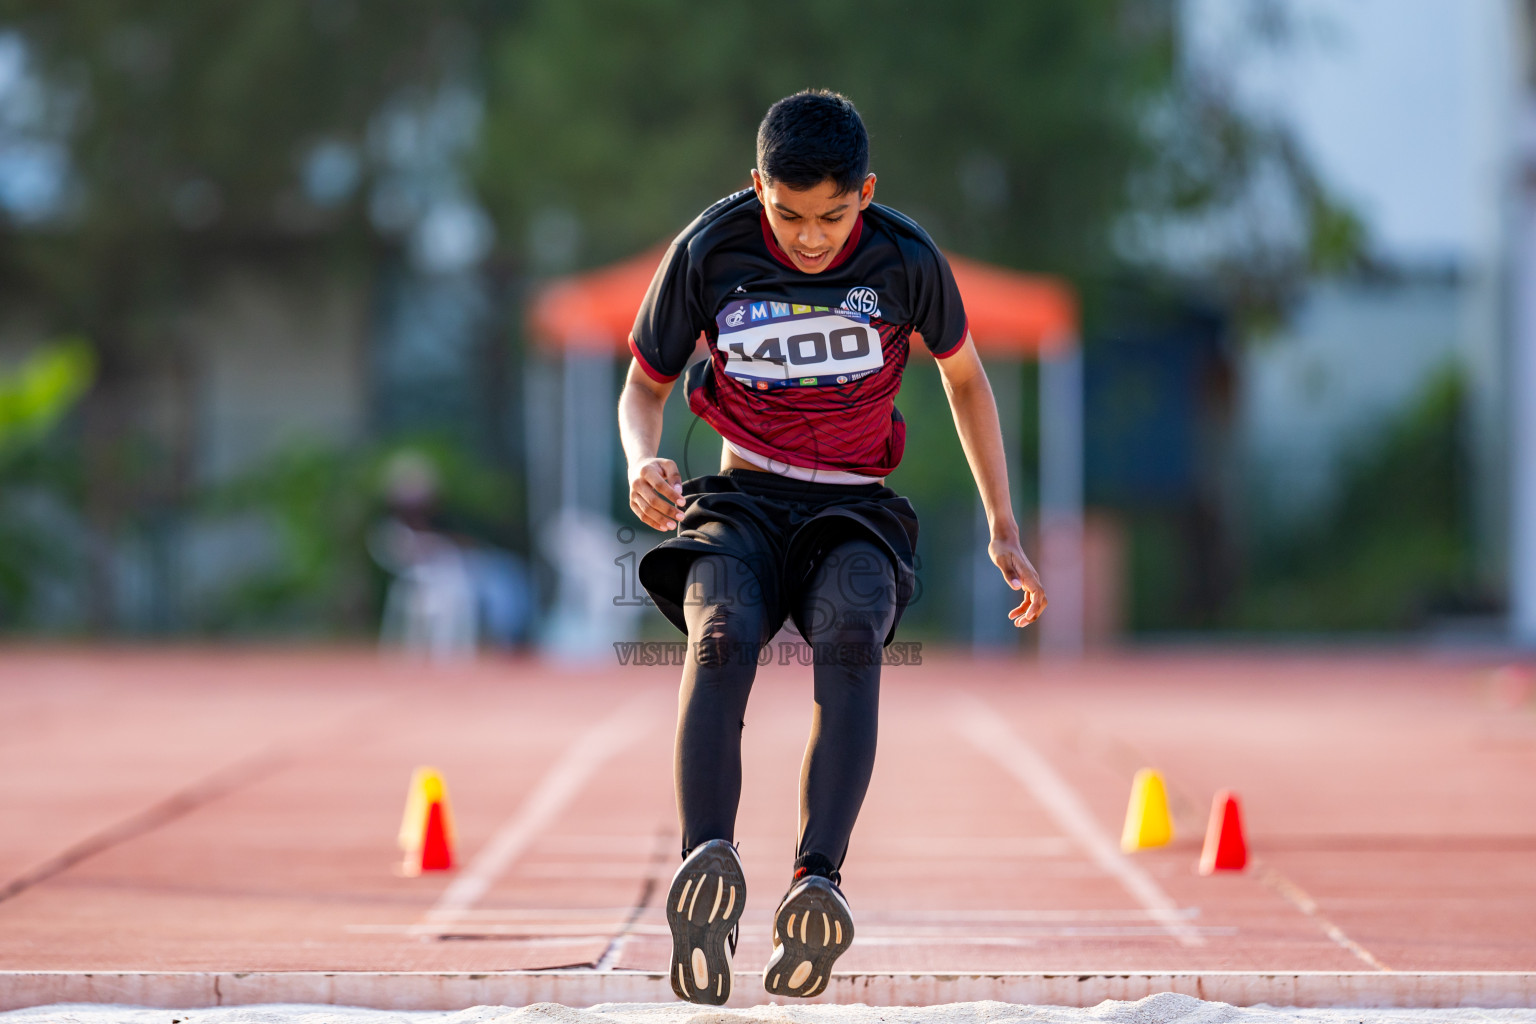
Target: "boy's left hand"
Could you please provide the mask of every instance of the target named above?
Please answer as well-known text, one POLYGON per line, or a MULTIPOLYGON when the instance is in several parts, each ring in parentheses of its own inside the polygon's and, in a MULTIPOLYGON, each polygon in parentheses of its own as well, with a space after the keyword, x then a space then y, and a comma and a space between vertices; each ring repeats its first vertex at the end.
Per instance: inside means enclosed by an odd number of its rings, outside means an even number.
POLYGON ((1007 614, 1016 627, 1024 627, 1035 621, 1047 605, 1046 596, 1035 569, 1025 554, 1018 539, 993 539, 988 546, 988 555, 998 567, 1011 588, 1024 591, 1024 600, 1007 614))

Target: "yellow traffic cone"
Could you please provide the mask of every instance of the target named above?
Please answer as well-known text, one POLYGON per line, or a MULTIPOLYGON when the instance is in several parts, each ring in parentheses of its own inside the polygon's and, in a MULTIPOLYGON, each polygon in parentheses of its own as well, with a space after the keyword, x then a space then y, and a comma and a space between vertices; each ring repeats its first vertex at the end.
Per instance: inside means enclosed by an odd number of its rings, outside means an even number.
POLYGON ((1121 841, 1122 851, 1128 853, 1169 843, 1173 837, 1173 825, 1169 812, 1165 787, 1161 776, 1153 769, 1143 768, 1135 774, 1121 841))

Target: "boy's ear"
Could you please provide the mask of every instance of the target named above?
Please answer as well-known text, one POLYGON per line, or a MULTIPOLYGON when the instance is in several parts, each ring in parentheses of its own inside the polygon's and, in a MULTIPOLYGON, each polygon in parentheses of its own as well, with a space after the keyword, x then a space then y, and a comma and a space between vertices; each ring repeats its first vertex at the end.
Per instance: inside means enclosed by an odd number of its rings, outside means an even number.
POLYGON ((764 193, 764 182, 757 168, 753 167, 750 172, 754 191, 761 205, 766 205, 764 193))
POLYGON ((875 189, 876 181, 876 175, 869 172, 861 186, 859 200, 859 208, 861 211, 867 208, 872 201, 875 189))

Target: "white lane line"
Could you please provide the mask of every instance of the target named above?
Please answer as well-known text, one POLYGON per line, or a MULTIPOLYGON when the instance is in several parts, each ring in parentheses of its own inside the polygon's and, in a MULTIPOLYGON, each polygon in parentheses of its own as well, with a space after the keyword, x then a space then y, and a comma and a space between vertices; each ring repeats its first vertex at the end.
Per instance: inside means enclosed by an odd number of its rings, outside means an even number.
POLYGON ((596 925, 583 929, 555 927, 541 928, 512 928, 476 922, 447 923, 426 928, 422 925, 348 924, 342 929, 349 934, 361 934, 431 936, 472 934, 478 936, 494 936, 511 940, 537 940, 543 942, 580 942, 598 940, 607 942, 623 922, 617 921, 606 926, 596 925))
POLYGON ((429 932, 439 931, 442 922, 453 921, 476 904, 503 873, 606 763, 641 738, 655 719, 648 705, 654 700, 653 695, 647 694, 631 699, 577 738, 550 768, 522 804, 460 874, 449 885, 425 917, 424 928, 429 932))
MULTIPOLYGON (((593 964, 594 971, 611 972, 624 954, 632 937, 656 926, 643 924, 641 920, 657 893, 667 891, 666 875, 672 851, 678 844, 669 830, 659 830, 653 839, 653 856, 644 880, 634 903, 604 951, 593 964)), ((663 930, 670 936, 670 927, 663 925, 658 929, 663 930)))
MULTIPOLYGON (((857 942, 862 947, 933 947, 937 946, 1022 947, 1036 946, 1047 940, 1119 938, 1143 937, 1149 934, 1161 934, 1160 930, 1101 929, 1089 930, 1060 929, 1004 936, 906 935, 880 936, 858 935, 857 942)), ((1237 928, 1232 926, 1218 926, 1201 930, 1203 934, 1218 936, 1230 936, 1237 934, 1237 928)))
POLYGON ((1041 859, 1076 855, 1078 851, 1072 840, 1064 836, 1011 837, 918 836, 910 837, 870 837, 859 846, 867 854, 878 853, 882 862, 902 857, 929 860, 937 856, 976 857, 979 850, 986 859, 1041 859))
POLYGON ((1086 806, 1082 799, 1033 746, 1011 729, 995 710, 973 695, 962 696, 953 719, 956 731, 1023 784, 1047 811, 1061 830, 1078 841, 1098 867, 1113 877, 1173 937, 1186 947, 1204 946, 1204 939, 1188 922, 1176 903, 1145 870, 1125 857, 1086 806))
POLYGON ((539 907, 517 908, 467 909, 459 913, 460 921, 569 921, 606 922, 625 919, 632 911, 633 907, 565 908, 539 907))
MULTIPOLYGON (((905 910, 886 913, 862 911, 859 920, 888 925, 905 925, 912 923, 940 922, 946 924, 992 924, 997 925, 1053 923, 1077 924, 1082 923, 1100 923, 1133 924, 1154 919, 1148 911, 1132 909, 1114 910, 1095 909, 1085 910, 1064 909, 1056 910, 1006 909, 979 910, 975 909, 953 910, 905 910)), ((1181 908, 1177 913, 1186 918, 1199 918, 1199 908, 1181 908)))
POLYGON ((1253 858, 1251 864, 1261 882, 1275 889, 1285 899, 1306 915, 1314 919, 1326 935, 1335 943, 1378 971, 1392 973, 1392 969, 1367 950, 1321 913, 1317 902, 1305 891, 1259 859, 1253 858))

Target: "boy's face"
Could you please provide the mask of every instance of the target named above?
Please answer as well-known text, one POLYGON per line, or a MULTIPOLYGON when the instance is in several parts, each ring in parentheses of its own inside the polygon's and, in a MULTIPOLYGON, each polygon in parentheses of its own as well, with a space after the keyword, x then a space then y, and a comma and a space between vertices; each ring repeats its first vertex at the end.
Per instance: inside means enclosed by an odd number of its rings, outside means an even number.
POLYGON ((869 174, 858 190, 839 193, 833 181, 829 179, 812 188, 803 191, 765 180, 757 169, 752 170, 754 190, 765 211, 775 238, 797 268, 806 273, 819 273, 833 262, 846 243, 856 222, 858 213, 868 207, 874 194, 875 174, 869 174))

